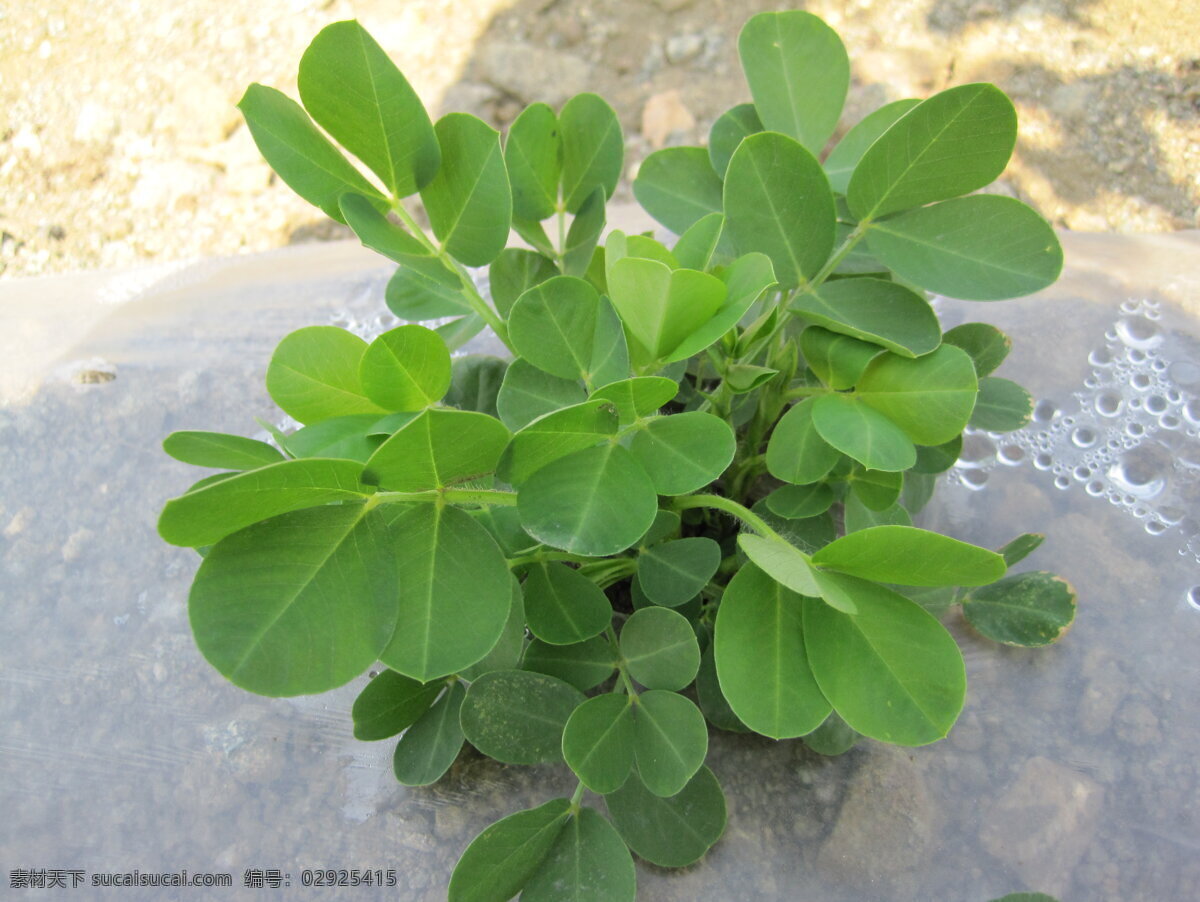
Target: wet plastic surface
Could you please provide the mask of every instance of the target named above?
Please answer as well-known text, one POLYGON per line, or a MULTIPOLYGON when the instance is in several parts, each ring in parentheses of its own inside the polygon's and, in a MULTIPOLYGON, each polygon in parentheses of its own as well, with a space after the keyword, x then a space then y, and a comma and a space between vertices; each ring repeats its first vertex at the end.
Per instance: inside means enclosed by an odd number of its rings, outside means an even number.
MULTIPOLYGON (((172 429, 196 428, 258 434, 254 416, 277 418, 261 384, 270 351, 288 329, 327 321, 378 329, 387 265, 353 245, 324 245, 177 269, 153 285, 96 275, 0 285, 0 332, 6 343, 0 393, 0 839, 4 869, 81 869, 87 872, 227 872, 230 889, 47 890, 37 898, 202 899, 441 899, 456 857, 480 828, 500 816, 573 790, 566 768, 509 768, 467 751, 440 784, 416 791, 399 786, 390 773, 392 742, 362 743, 352 739, 348 709, 363 680, 327 696, 289 700, 257 698, 229 685, 199 657, 188 631, 185 597, 198 557, 160 542, 153 528, 161 504, 193 481, 191 469, 164 456, 158 443, 172 429), (304 869, 396 869, 395 889, 301 887, 304 869), (246 869, 278 869, 292 889, 244 889, 246 869)), ((1075 584, 1080 600, 1078 623, 1057 647, 1031 651, 997 647, 973 635, 956 613, 946 621, 964 646, 969 675, 968 705, 948 741, 917 750, 864 743, 841 759, 821 759, 798 743, 714 733, 709 762, 725 787, 730 815, 726 836, 699 865, 679 872, 638 865, 639 897, 648 900, 988 900, 1023 888, 1050 892, 1064 901, 1200 899, 1200 615, 1198 401, 1200 397, 1200 237, 1064 236, 1069 272, 1042 296, 998 304, 941 304, 947 328, 969 317, 996 323, 1014 336, 1015 351, 1001 370, 1044 399, 1037 422, 1016 437, 972 436, 964 463, 942 481, 924 523, 993 547, 1026 530, 1045 531, 1047 543, 1018 569, 1055 569, 1075 584)))

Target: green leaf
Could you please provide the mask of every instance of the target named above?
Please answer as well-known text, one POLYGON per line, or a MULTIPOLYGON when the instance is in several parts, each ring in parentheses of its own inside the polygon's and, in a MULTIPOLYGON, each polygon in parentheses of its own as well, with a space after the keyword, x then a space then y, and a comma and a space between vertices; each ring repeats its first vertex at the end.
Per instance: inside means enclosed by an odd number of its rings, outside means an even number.
POLYGON ((636 895, 636 874, 632 858, 623 840, 609 822, 594 810, 584 806, 565 826, 549 854, 523 891, 521 897, 522 902, 633 902, 636 895))
POLYGON ((866 150, 901 117, 920 102, 915 99, 903 99, 886 104, 864 117, 844 135, 825 160, 823 165, 829 179, 832 190, 839 194, 846 194, 852 173, 866 150))
POLYGON ((871 278, 853 278, 826 282, 814 291, 805 292, 792 302, 789 309, 810 321, 833 331, 882 346, 902 356, 915 357, 926 354, 938 347, 941 340, 941 330, 936 315, 927 301, 915 292, 894 282, 871 278))
POLYGON ((622 427, 632 424, 636 419, 656 414, 660 408, 672 400, 678 392, 679 388, 678 384, 670 379, 654 376, 646 376, 627 379, 611 383, 592 392, 591 398, 609 400, 615 404, 619 415, 619 422, 622 427))
POLYGON ((572 686, 554 677, 522 670, 487 672, 470 685, 460 716, 463 731, 470 744, 489 757, 509 764, 533 764, 561 761, 563 728, 571 714, 584 700, 583 694, 572 686))
POLYGON ((359 413, 388 413, 367 397, 362 387, 359 372, 360 363, 367 348, 367 342, 345 330, 331 326, 312 326, 293 331, 282 340, 276 348, 267 369, 266 384, 268 392, 279 407, 301 423, 308 424, 335 417, 359 413))
POLYGON ((812 422, 819 436, 831 446, 871 469, 890 471, 906 470, 915 463, 916 453, 912 443, 901 428, 890 419, 853 396, 841 394, 829 394, 815 399, 812 412, 812 422))
POLYGON ((979 393, 968 424, 974 428, 992 432, 1009 432, 1022 428, 1031 420, 1033 409, 1033 399, 1022 386, 1007 379, 991 376, 979 379, 979 393))
POLYGON ((720 785, 710 769, 702 766, 684 788, 671 798, 663 798, 651 793, 635 773, 619 790, 605 795, 606 803, 616 828, 631 850, 647 861, 662 867, 684 867, 700 859, 721 836, 726 826, 726 804, 720 785))
POLYGON ((837 390, 847 389, 855 384, 869 363, 884 350, 880 346, 816 326, 809 326, 801 333, 800 345, 805 361, 821 381, 837 390))
POLYGON ((940 619, 947 610, 959 601, 957 587, 894 587, 898 593, 913 601, 934 616, 940 619))
POLYGON ((831 709, 813 677, 804 644, 803 597, 787 589, 751 563, 741 568, 727 587, 717 614, 714 643, 716 667, 722 693, 739 719, 752 730, 775 739, 793 738, 811 732, 826 718, 831 709))
POLYGON ((563 253, 563 268, 566 275, 584 276, 589 268, 601 234, 606 224, 606 198, 603 186, 598 186, 581 206, 567 232, 563 253))
POLYGON ((489 269, 489 285, 492 299, 501 316, 507 318, 514 303, 525 291, 557 275, 558 271, 553 261, 534 251, 517 248, 505 248, 492 263, 489 269))
POLYGON ((1060 577, 1044 571, 1032 571, 1007 577, 968 593, 963 600, 963 614, 972 626, 989 639, 1009 645, 1031 647, 1048 645, 1061 638, 1073 623, 1076 607, 1076 596, 1072 587, 1060 577))
POLYGON ((760 536, 753 533, 745 532, 738 535, 738 544, 747 557, 777 582, 797 593, 809 596, 820 596, 820 590, 815 580, 815 575, 806 555, 786 541, 760 536))
POLYGON ((739 253, 762 250, 771 259, 779 285, 790 289, 815 276, 832 252, 835 234, 835 213, 833 197, 823 171, 813 154, 787 136, 771 131, 745 138, 730 160, 724 184, 724 207, 726 226, 739 253))
POLYGON ((530 632, 545 643, 556 645, 572 645, 602 633, 611 623, 613 611, 610 602, 603 592, 589 579, 562 563, 535 563, 530 569, 524 586, 526 617, 530 632))
POLYGON ((779 374, 779 370, 747 364, 733 364, 726 367, 724 379, 730 391, 735 395, 748 393, 761 387, 779 374))
POLYGON ((363 466, 355 461, 327 459, 306 459, 285 461, 235 475, 194 490, 167 502, 158 522, 159 535, 168 543, 188 547, 209 545, 250 525, 288 512, 338 501, 363 500, 371 491, 359 481, 363 466))
MULTIPOLYGON (((359 238, 363 245, 414 271, 424 279, 434 282, 439 286, 456 290, 462 285, 458 275, 447 268, 442 260, 432 254, 424 244, 402 227, 390 221, 371 199, 348 191, 339 199, 339 207, 346 222, 359 238)), ((460 305, 465 307, 465 302, 460 298, 460 305)))
POLYGON ((943 341, 961 348, 967 352, 975 366, 977 374, 981 378, 993 372, 1004 360, 1011 349, 1011 339, 997 328, 986 323, 965 323, 950 330, 943 335, 943 341))
POLYGON ((768 507, 776 515, 790 519, 803 519, 820 515, 829 509, 835 500, 834 492, 827 483, 813 483, 805 485, 786 485, 772 492, 765 500, 768 507))
POLYGON ((588 281, 571 276, 556 276, 525 291, 513 306, 509 316, 510 337, 517 353, 524 359, 548 373, 566 379, 589 378, 592 360, 600 296, 588 281))
POLYGON ((460 711, 465 695, 464 685, 456 682, 407 730, 398 743, 393 756, 393 771, 398 781, 405 786, 425 786, 433 783, 442 777, 455 761, 462 747, 464 739, 459 720, 460 711))
POLYGON ((727 288, 721 280, 712 275, 691 270, 673 269, 659 261, 629 256, 618 260, 608 268, 608 284, 611 299, 627 329, 631 342, 631 355, 636 363, 647 363, 670 355, 689 336, 714 316, 726 300, 727 288))
POLYGON ((668 510, 659 510, 652 525, 638 542, 639 551, 643 551, 647 548, 673 536, 678 536, 682 519, 679 513, 668 510))
POLYGON ((998 550, 1004 558, 1006 563, 1010 568, 1021 561, 1044 543, 1045 534, 1027 533, 1019 536, 998 550))
POLYGON ((836 712, 831 712, 824 722, 814 731, 804 736, 803 740, 806 746, 818 754, 831 757, 843 754, 856 745, 861 736, 846 724, 836 712))
POLYGON ((839 715, 853 730, 880 741, 909 746, 925 745, 946 736, 962 708, 965 695, 965 667, 958 646, 945 628, 919 605, 882 586, 849 577, 837 577, 853 596, 859 612, 852 617, 817 601, 805 601, 804 626, 808 656, 816 681, 839 715))
POLYGON ((813 422, 814 399, 805 399, 787 411, 777 424, 768 443, 766 454, 766 462, 769 473, 779 479, 796 484, 808 484, 821 479, 832 469, 839 459, 838 451, 822 438, 813 422))
POLYGON ((765 131, 753 104, 746 103, 732 107, 715 120, 710 130, 708 145, 708 151, 711 165, 718 176, 724 179, 730 159, 743 139, 750 135, 765 131))
POLYGON ((442 152, 442 165, 437 174, 420 192, 433 232, 441 243, 441 249, 468 266, 483 266, 492 262, 506 245, 512 220, 512 198, 498 133, 480 119, 464 113, 450 113, 437 122, 435 129, 442 152))
POLYGON ((576 214, 597 186, 603 187, 606 197, 611 197, 622 171, 624 154, 624 143, 619 120, 610 106, 596 94, 583 93, 569 99, 558 114, 562 136, 563 161, 562 168, 562 194, 567 212, 576 214))
POLYGON ((974 195, 911 211, 872 225, 868 234, 869 248, 896 274, 927 289, 950 297, 980 301, 999 300, 1030 294, 1051 285, 1062 271, 1063 253, 1053 229, 1034 210, 1016 199, 995 195, 974 195))
POLYGON ((388 203, 379 190, 364 178, 359 172, 316 127, 301 106, 277 90, 258 84, 251 84, 238 104, 254 141, 263 156, 280 178, 302 198, 320 209, 333 219, 343 221, 338 201, 343 192, 351 191, 367 195, 382 209, 387 209, 388 203))
POLYGON ((889 525, 912 526, 912 521, 908 511, 897 503, 877 511, 866 506, 858 495, 852 493, 844 500, 844 524, 846 533, 855 532, 877 526, 889 525))
POLYGON ((451 361, 449 352, 437 333, 418 325, 404 325, 381 334, 368 347, 360 362, 360 378, 364 391, 373 402, 386 409, 397 411, 420 410, 440 400, 445 394, 451 382, 451 361))
POLYGON ((423 682, 462 671, 488 654, 501 636, 511 608, 512 590, 506 559, 486 529, 461 509, 416 503, 397 514, 389 512, 400 581, 395 589, 399 597, 399 614, 394 635, 379 657, 390 668, 423 682))
POLYGON ((700 664, 700 651, 694 631, 686 618, 676 612, 663 607, 651 607, 635 611, 625 623, 620 634, 620 649, 630 675, 639 683, 649 689, 681 690, 695 679, 700 664))
POLYGON ((567 799, 555 799, 538 807, 511 815, 489 826, 470 843, 454 869, 448 891, 448 902, 507 902, 527 884, 550 853, 564 827, 571 818, 570 804, 567 799))
POLYGON ((498 475, 512 485, 519 485, 541 467, 574 451, 593 446, 616 433, 619 424, 614 403, 600 399, 594 399, 583 403, 563 408, 538 418, 521 429, 514 435, 499 464, 498 475))
POLYGON ((1007 96, 992 84, 971 84, 950 88, 924 101, 905 114, 865 150, 850 179, 846 194, 851 212, 859 220, 875 220, 887 214, 966 194, 988 185, 1004 171, 1015 144, 1018 129, 1015 109, 1007 96))
POLYGON ((549 645, 535 638, 528 645, 521 665, 523 669, 554 676, 584 691, 591 689, 608 679, 615 669, 614 653, 607 639, 603 637, 595 637, 584 642, 566 646, 549 645))
POLYGON ((679 495, 695 491, 709 484, 721 475, 733 460, 736 444, 732 429, 725 421, 711 414, 694 411, 652 418, 633 437, 630 450, 649 475, 658 494, 679 495))
POLYGON ((323 692, 347 683, 371 666, 387 643, 396 623, 395 568, 389 532, 381 516, 359 504, 342 504, 289 512, 224 538, 212 547, 198 569, 188 601, 189 619, 198 648, 211 665, 237 686, 265 696, 290 696, 323 692))
POLYGON ((761 499, 752 506, 752 512, 759 516, 784 539, 807 553, 810 553, 836 539, 837 533, 831 514, 827 513, 812 517, 794 520, 786 519, 773 513, 766 504, 766 499, 761 499))
POLYGON ((962 447, 962 438, 961 434, 948 441, 936 446, 917 446, 917 462, 914 468, 916 472, 923 474, 935 474, 944 472, 954 466, 960 456, 962 447))
POLYGON ((820 152, 836 128, 849 86, 850 68, 846 51, 837 33, 814 14, 799 11, 761 13, 754 16, 743 26, 738 43, 739 54, 756 110, 766 128, 794 138, 815 154, 820 152))
POLYGON ((588 789, 601 794, 616 791, 628 778, 634 764, 634 727, 631 695, 607 693, 587 700, 576 708, 566 723, 562 737, 563 755, 568 765, 588 789))
POLYGON ((892 506, 900 496, 905 475, 901 472, 870 470, 856 467, 849 478, 851 491, 872 511, 882 511, 892 506))
POLYGON ((456 484, 492 473, 510 440, 510 434, 501 422, 484 414, 450 408, 431 408, 424 411, 384 442, 368 461, 362 479, 389 490, 403 492, 420 492, 456 484))
MULTIPOLYGON (((858 384, 856 394, 861 401, 878 411, 902 429, 915 444, 938 445, 952 440, 966 426, 974 406, 978 388, 974 367, 966 353, 953 345, 943 345, 931 353, 915 360, 888 353, 876 358, 868 367, 858 384)), ((861 461, 875 469, 894 469, 890 467, 880 467, 861 461)))
POLYGON ((995 581, 1004 575, 1006 564, 998 553, 930 531, 904 526, 879 526, 846 535, 816 552, 812 559, 813 564, 867 579, 917 586, 933 586, 950 585, 979 586, 995 581))
POLYGON ((303 427, 285 438, 285 449, 296 458, 340 458, 365 463, 387 436, 372 433, 379 421, 373 414, 333 418, 303 427))
POLYGON ((721 548, 715 541, 706 537, 698 536, 669 541, 654 545, 641 553, 638 559, 638 575, 641 586, 648 598, 656 604, 674 608, 694 598, 715 574, 721 562, 721 548))
POLYGON ((606 297, 600 297, 589 372, 588 387, 603 386, 628 377, 630 373, 629 349, 622 322, 610 300, 606 297))
POLYGON ((773 270, 769 259, 765 254, 751 253, 738 258, 720 276, 726 284, 725 300, 714 316, 689 335, 665 358, 666 362, 680 361, 699 353, 715 342, 736 325, 749 309, 775 281, 773 270))
MULTIPOLYGON (((514 576, 510 576, 511 594, 510 608, 500 638, 484 658, 460 672, 460 678, 470 681, 486 673, 501 670, 512 670, 517 668, 523 655, 525 643, 525 614, 523 596, 521 586, 514 576)), ((511 507, 501 509, 512 511, 511 507)))
POLYGON ((522 485, 518 495, 518 507, 525 530, 540 542, 577 554, 600 556, 614 554, 635 543, 653 523, 657 509, 657 499, 654 484, 632 453, 619 445, 611 444, 574 452, 539 469, 522 485))
POLYGON ((519 430, 539 417, 563 407, 581 403, 587 398, 586 392, 578 381, 559 378, 546 373, 518 356, 509 366, 497 397, 497 408, 500 419, 510 430, 519 430))
POLYGON ((550 107, 544 103, 534 103, 525 108, 511 124, 504 148, 504 157, 512 190, 513 212, 518 219, 536 222, 551 217, 557 208, 559 183, 562 169, 562 140, 560 136, 558 118, 550 107))
POLYGON ((672 252, 682 268, 704 271, 708 269, 722 239, 724 227, 724 214, 714 212, 700 218, 683 233, 673 248, 672 252))
POLYGON ((634 741, 635 759, 641 781, 651 793, 660 797, 674 796, 684 788, 703 764, 708 745, 707 729, 703 716, 693 703, 683 696, 671 691, 652 689, 637 696, 634 708, 634 741))
POLYGON ((698 705, 710 724, 724 731, 743 733, 750 732, 733 711, 723 693, 720 686, 716 670, 713 644, 711 642, 702 654, 700 667, 696 680, 696 692, 698 705))
POLYGON ((172 457, 183 462, 199 466, 230 470, 248 470, 283 461, 284 457, 276 448, 263 442, 235 435, 201 431, 179 431, 169 434, 163 442, 163 450, 172 457))
POLYGON ((367 684, 357 697, 352 707, 353 731, 356 739, 367 741, 379 740, 392 737, 411 725, 429 709, 444 687, 441 683, 424 684, 391 670, 384 670, 367 684))
POLYGON ((550 240, 541 222, 529 221, 514 216, 511 228, 537 252, 548 257, 555 257, 557 252, 550 240))
POLYGON ((406 79, 383 50, 356 20, 333 23, 322 30, 304 52, 299 66, 298 87, 302 102, 313 119, 343 146, 364 162, 398 199, 412 194, 432 180, 442 157, 427 112, 406 79))
POLYGON ((471 313, 471 308, 461 291, 461 281, 456 276, 451 279, 435 279, 406 265, 401 265, 390 278, 385 289, 385 301, 389 309, 399 318, 410 321, 425 321, 450 316, 461 316, 471 313))
POLYGON ((707 215, 722 212, 722 179, 714 172, 706 149, 698 147, 670 147, 651 153, 642 163, 633 184, 634 197, 652 217, 675 234, 682 235, 693 225, 707 215))
POLYGON ((508 366, 506 361, 487 355, 471 354, 453 359, 451 384, 443 399, 443 404, 465 410, 483 413, 493 417, 497 416, 496 403, 498 392, 508 366))

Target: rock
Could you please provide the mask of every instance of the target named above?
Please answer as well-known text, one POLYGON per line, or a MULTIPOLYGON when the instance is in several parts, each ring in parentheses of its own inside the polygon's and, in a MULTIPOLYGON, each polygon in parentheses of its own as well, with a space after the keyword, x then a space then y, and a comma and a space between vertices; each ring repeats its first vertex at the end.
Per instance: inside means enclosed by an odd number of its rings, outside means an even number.
POLYGON ((641 131, 653 148, 658 149, 666 145, 671 136, 683 136, 696 127, 696 119, 684 103, 678 90, 672 89, 650 97, 642 112, 641 131))
POLYGON ((865 759, 849 783, 837 820, 817 856, 817 866, 833 879, 860 888, 871 887, 887 898, 911 897, 916 888, 916 882, 935 832, 935 814, 922 776, 905 750, 884 746, 870 746, 865 759))
POLYGON ((186 208, 190 202, 206 194, 211 190, 216 173, 212 167, 177 161, 167 161, 145 165, 129 196, 129 205, 135 209, 164 209, 173 211, 186 208))
POLYGON ((109 109, 93 101, 87 101, 82 106, 76 120, 73 136, 77 142, 95 144, 104 144, 117 134, 119 127, 116 115, 109 109))
POLYGON ((482 47, 476 57, 477 75, 484 81, 526 102, 542 101, 556 107, 575 94, 587 91, 590 86, 591 67, 586 61, 574 55, 522 43, 500 42, 482 47))
POLYGON ((694 33, 674 36, 667 41, 664 49, 667 60, 671 63, 677 65, 689 62, 698 57, 704 48, 705 42, 703 36, 694 33))
POLYGON ((1058 896, 1070 884, 1073 871, 1092 839, 1103 803, 1104 790, 1089 777, 1043 757, 1035 757, 1028 760, 1007 790, 986 812, 980 834, 981 843, 989 853, 1013 869, 1028 887, 1058 896))
POLYGON ((237 125, 240 116, 233 101, 219 85, 203 72, 190 72, 174 81, 172 98, 155 120, 155 128, 168 132, 184 145, 207 146, 223 142, 237 125))
POLYGON ((1092 86, 1083 81, 1076 81, 1056 87, 1050 94, 1047 105, 1054 112, 1061 116, 1067 117, 1084 115, 1095 104, 1095 91, 1092 86))
POLYGON ((1079 725, 1086 736, 1097 736, 1111 729, 1114 714, 1123 701, 1128 690, 1128 680, 1113 657, 1098 649, 1086 655, 1082 670, 1087 680, 1079 706, 1079 725))

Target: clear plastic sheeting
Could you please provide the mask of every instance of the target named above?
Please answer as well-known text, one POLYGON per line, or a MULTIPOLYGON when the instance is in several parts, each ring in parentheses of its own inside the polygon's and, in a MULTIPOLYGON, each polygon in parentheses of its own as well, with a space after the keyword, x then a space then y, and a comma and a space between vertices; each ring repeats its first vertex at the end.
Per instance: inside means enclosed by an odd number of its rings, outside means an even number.
MULTIPOLYGON (((517 768, 497 764, 467 749, 443 781, 424 790, 401 787, 389 773, 392 742, 362 743, 352 739, 349 707, 363 680, 322 697, 276 700, 254 697, 225 682, 198 654, 187 627, 186 594, 198 557, 160 542, 153 528, 162 503, 194 481, 193 469, 165 457, 158 444, 172 430, 194 428, 256 434, 255 417, 278 418, 262 386, 270 350, 288 330, 317 323, 367 324, 382 314, 387 265, 352 245, 311 246, 184 267, 123 293, 107 274, 0 284, 0 460, 0 843, 6 871, 76 870, 91 875, 220 872, 232 875, 229 889, 44 890, 37 898, 442 899, 452 866, 471 837, 496 818, 574 789, 565 767, 517 768), (303 888, 305 869, 396 870, 396 887, 303 888), (247 871, 267 875, 266 889, 245 887, 247 871), (291 888, 269 889, 275 871, 291 888)), ((923 523, 993 548, 1030 529, 1047 533, 1047 543, 1018 568, 1058 570, 1080 593, 1077 625, 1057 646, 1035 651, 998 647, 974 635, 956 612, 946 619, 964 647, 969 674, 968 705, 948 741, 915 750, 864 743, 840 759, 822 759, 800 744, 714 732, 709 761, 725 788, 730 813, 727 834, 700 864, 678 872, 638 864, 639 898, 650 900, 956 900, 980 902, 1027 888, 1077 902, 1200 899, 1200 566, 1196 558, 1196 417, 1200 368, 1200 239, 1195 235, 1140 237, 1066 235, 1068 270, 1060 284, 1039 296, 1000 304, 941 303, 946 328, 973 318, 995 323, 1014 337, 1015 351, 1002 369, 1041 399, 1038 420, 1017 436, 972 435, 962 464, 942 480, 923 523), (1108 458, 1089 453, 1116 438, 1108 458)))

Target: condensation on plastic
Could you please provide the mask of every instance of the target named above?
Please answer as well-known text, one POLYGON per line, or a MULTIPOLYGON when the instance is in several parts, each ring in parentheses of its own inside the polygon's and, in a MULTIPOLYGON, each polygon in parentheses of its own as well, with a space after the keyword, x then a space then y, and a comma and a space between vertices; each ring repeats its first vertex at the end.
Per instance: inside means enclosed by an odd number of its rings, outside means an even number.
MULTIPOLYGON (((5 868, 228 872, 235 887, 207 892, 215 899, 260 899, 265 891, 308 899, 443 899, 452 864, 475 833, 500 816, 574 790, 565 767, 505 768, 468 750, 440 783, 422 790, 399 787, 390 773, 391 744, 353 741, 348 709, 366 677, 324 696, 282 700, 254 697, 226 683, 198 654, 188 630, 185 598, 198 558, 160 542, 153 528, 159 508, 198 476, 160 452, 161 437, 183 427, 256 434, 255 416, 275 417, 261 382, 272 347, 292 328, 335 322, 372 333, 391 327, 381 296, 389 267, 357 247, 327 244, 178 268, 157 276, 95 276, 0 285, 0 331, 14 389, 0 401, 0 806, 5 868), (396 889, 301 887, 304 869, 396 869, 396 889), (278 869, 292 880, 290 890, 243 888, 246 869, 278 869)), ((649 900, 985 900, 1024 889, 1047 891, 1066 901, 1200 898, 1200 705, 1197 701, 1200 586, 1189 518, 1195 516, 1194 432, 1200 268, 1198 237, 1065 236, 1069 268, 1059 286, 1038 296, 1004 304, 939 304, 946 327, 976 318, 995 323, 1014 337, 1014 354, 1001 370, 1041 398, 1038 421, 1014 436, 971 435, 961 464, 944 481, 921 523, 994 548, 1030 528, 1046 532, 1048 541, 1022 567, 1061 571, 1080 593, 1079 621, 1058 646, 1041 650, 1000 648, 977 637, 955 612, 946 619, 964 649, 969 678, 967 707, 948 741, 909 751, 866 742, 840 759, 823 759, 792 743, 713 732, 709 762, 725 787, 730 813, 728 833, 701 863, 680 873, 639 865, 639 898, 649 900), (1096 431, 1095 448, 1121 441, 1104 460, 1078 444, 1081 427, 1096 431), (1120 399, 1116 416, 1105 416, 1107 391, 1120 399)), ((181 898, 207 891, 129 888, 123 900, 181 898)), ((75 890, 44 890, 38 898, 83 898, 75 890)))

